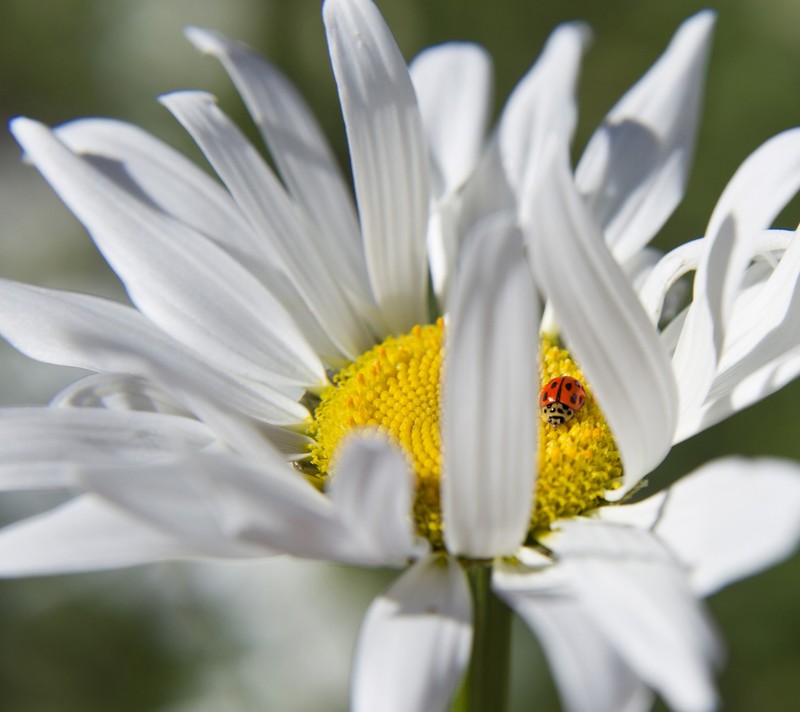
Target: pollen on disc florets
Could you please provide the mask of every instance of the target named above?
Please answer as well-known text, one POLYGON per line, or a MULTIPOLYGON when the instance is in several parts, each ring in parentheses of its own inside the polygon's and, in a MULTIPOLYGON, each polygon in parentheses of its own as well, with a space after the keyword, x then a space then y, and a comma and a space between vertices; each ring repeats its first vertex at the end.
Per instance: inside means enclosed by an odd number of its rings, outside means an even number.
POLYGON ((442 357, 443 323, 440 319, 436 324, 415 327, 408 333, 397 337, 391 336, 347 366, 334 377, 332 385, 323 391, 308 434, 315 440, 309 461, 322 473, 328 472, 337 447, 343 438, 358 428, 376 428, 397 442, 409 457, 417 478, 415 514, 418 532, 436 546, 441 546, 443 541, 441 522, 439 490, 440 470, 440 432, 439 428, 440 376, 442 357))
MULTIPOLYGON (((407 334, 390 337, 341 370, 321 394, 308 433, 314 440, 307 463, 317 481, 326 477, 342 440, 361 428, 374 428, 384 433, 404 450, 413 468, 417 479, 414 513, 418 532, 437 549, 444 547, 439 491, 441 468, 440 420, 441 377, 444 326, 440 319, 436 324, 415 327, 407 334)), ((619 455, 607 425, 587 385, 588 402, 568 424, 556 427, 543 422, 540 429, 538 475, 530 528, 533 536, 559 518, 579 514, 600 504, 606 489, 613 487, 622 473, 619 455)), ((544 337, 541 348, 541 366, 543 383, 558 375, 569 375, 585 383, 583 375, 565 350, 559 348, 553 340, 544 337)))
POLYGON ((603 503, 605 490, 616 488, 623 472, 620 455, 607 423, 580 370, 566 350, 559 347, 555 339, 544 336, 541 345, 541 379, 543 383, 562 375, 570 376, 580 381, 588 391, 586 403, 569 422, 560 426, 551 426, 544 422, 540 432, 538 470, 535 504, 531 521, 532 532, 546 528, 556 519, 578 515, 603 503))

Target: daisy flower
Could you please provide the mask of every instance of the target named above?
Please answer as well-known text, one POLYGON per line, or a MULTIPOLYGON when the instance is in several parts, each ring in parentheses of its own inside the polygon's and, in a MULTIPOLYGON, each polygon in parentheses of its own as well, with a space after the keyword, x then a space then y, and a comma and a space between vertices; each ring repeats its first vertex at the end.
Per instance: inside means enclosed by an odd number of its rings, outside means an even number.
POLYGON ((6 281, 0 284, 0 331, 18 349, 36 359, 93 371, 55 397, 51 407, 0 410, 0 487, 62 491, 64 504, 0 531, 0 572, 7 576, 104 569, 178 557, 255 558, 285 554, 362 566, 392 566, 405 570, 367 612, 355 654, 353 710, 442 710, 469 670, 455 705, 501 710, 511 608, 520 614, 542 640, 568 710, 643 710, 657 692, 674 710, 713 710, 719 645, 699 598, 790 555, 799 534, 800 475, 795 464, 729 459, 708 464, 663 492, 634 504, 629 496, 675 442, 775 390, 797 373, 799 328, 790 328, 798 273, 796 234, 767 229, 800 180, 800 133, 790 131, 765 144, 738 171, 712 215, 706 235, 654 261, 643 248, 679 201, 692 151, 712 16, 704 12, 686 22, 656 65, 616 106, 593 138, 573 177, 566 150, 575 122, 574 84, 587 31, 577 23, 556 29, 541 57, 513 94, 492 137, 484 138, 490 81, 487 56, 471 44, 446 45, 423 52, 408 68, 377 9, 367 0, 326 0, 323 14, 349 142, 357 210, 320 130, 300 97, 276 69, 218 34, 192 28, 191 42, 223 61, 261 130, 280 178, 205 93, 183 92, 162 99, 202 149, 224 187, 160 142, 127 124, 93 118, 54 129, 19 118, 11 128, 28 156, 85 226, 126 287, 134 307, 6 281), (537 397, 542 383, 565 375, 584 383, 587 402, 562 426, 542 422, 537 397), (694 269, 694 297, 683 311, 664 310, 677 280, 694 269))

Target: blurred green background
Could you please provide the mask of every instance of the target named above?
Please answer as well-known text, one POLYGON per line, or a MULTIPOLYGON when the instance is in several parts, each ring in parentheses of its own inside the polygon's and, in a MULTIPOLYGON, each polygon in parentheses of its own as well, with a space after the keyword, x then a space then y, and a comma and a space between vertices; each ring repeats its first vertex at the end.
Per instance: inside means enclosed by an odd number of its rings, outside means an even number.
MULTIPOLYGON (((349 659, 360 617, 371 598, 391 580, 391 573, 342 570, 323 565, 276 561, 253 566, 165 564, 122 572, 0 583, 0 709, 15 712, 321 710, 345 710, 349 659)), ((346 148, 316 0, 0 0, 0 117, 27 115, 51 124, 86 115, 112 116, 137 123, 201 161, 201 156, 154 97, 171 89, 208 89, 254 138, 255 132, 219 65, 196 54, 180 32, 188 23, 211 27, 247 42, 273 60, 298 84, 324 125, 345 166, 346 148)), ((495 62, 497 108, 538 54, 548 33, 560 21, 582 17, 592 26, 596 38, 585 62, 580 89, 581 118, 575 156, 610 106, 652 63, 683 19, 705 6, 697 2, 642 0, 535 2, 528 0, 377 0, 408 59, 427 45, 455 39, 476 41, 488 48, 495 62)), ((800 123, 800 4, 795 0, 734 0, 716 4, 719 14, 697 154, 686 199, 656 241, 665 249, 700 235, 718 194, 741 161, 769 136, 800 123)), ((800 556, 790 562, 719 593, 708 602, 728 643, 728 661, 719 682, 727 711, 794 711, 800 698, 800 556)), ((124 299, 122 292, 80 227, 33 170, 20 164, 18 150, 5 129, 0 135, 0 276, 124 299)), ((675 449, 650 482, 660 486, 719 453, 770 454, 800 459, 800 382, 675 449)), ((0 343, 0 404, 42 403, 74 374, 32 363, 0 343)), ((559 710, 559 705, 540 650, 523 626, 515 627, 514 710, 559 710)), ((43 504, 42 498, 9 498, 0 507, 0 516, 7 520, 23 509, 43 504)), ((800 219, 800 202, 794 201, 777 222, 781 227, 795 227, 800 219)))

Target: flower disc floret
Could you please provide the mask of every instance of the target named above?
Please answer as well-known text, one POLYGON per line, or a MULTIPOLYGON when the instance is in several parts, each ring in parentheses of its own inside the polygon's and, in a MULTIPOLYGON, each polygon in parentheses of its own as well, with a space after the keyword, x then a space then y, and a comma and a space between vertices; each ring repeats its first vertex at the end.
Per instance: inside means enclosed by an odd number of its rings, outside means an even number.
POLYGON ((391 336, 339 372, 333 379, 333 385, 323 391, 309 433, 315 441, 309 461, 323 477, 328 473, 341 440, 356 430, 371 428, 379 430, 397 443, 410 459, 417 479, 417 493, 415 503, 415 517, 418 531, 436 546, 442 546, 442 538, 439 488, 441 457, 439 420, 443 325, 440 319, 435 325, 416 326, 408 333, 397 337, 391 336))
POLYGON ((532 531, 547 528, 555 519, 578 515, 601 504, 606 490, 616 488, 623 472, 620 455, 605 419, 581 371, 567 350, 560 348, 554 339, 544 337, 541 346, 541 374, 543 384, 558 376, 567 375, 579 380, 587 389, 587 399, 585 404, 567 424, 554 427, 544 423, 541 430, 535 503, 531 524, 532 531))
MULTIPOLYGON (((441 377, 443 358, 443 324, 440 319, 436 324, 414 327, 409 333, 390 337, 341 370, 322 393, 308 432, 314 441, 308 461, 316 476, 324 480, 330 470, 341 442, 355 432, 371 429, 381 432, 401 448, 409 459, 417 480, 415 515, 417 531, 439 549, 443 546, 439 487, 442 467, 440 424, 441 377)), ((619 453, 600 409, 587 386, 587 403, 568 424, 556 427, 542 422, 539 443, 539 470, 530 528, 531 534, 548 527, 558 518, 577 515, 600 504, 607 489, 615 487, 622 473, 619 453)), ((553 340, 544 338, 541 347, 541 370, 543 383, 559 375, 569 375, 585 384, 584 376, 569 354, 553 340)))

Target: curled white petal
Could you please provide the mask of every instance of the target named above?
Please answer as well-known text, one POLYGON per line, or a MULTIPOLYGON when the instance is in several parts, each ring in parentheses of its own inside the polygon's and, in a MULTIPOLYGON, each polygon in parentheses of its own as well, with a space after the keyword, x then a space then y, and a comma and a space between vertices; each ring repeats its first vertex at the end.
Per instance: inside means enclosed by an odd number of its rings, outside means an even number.
POLYGON ((101 372, 128 373, 157 383, 193 412, 205 405, 219 404, 248 416, 280 424, 303 422, 308 412, 298 403, 266 385, 237 379, 212 367, 186 348, 175 342, 133 309, 95 297, 47 289, 0 280, 0 331, 9 342, 28 356, 45 362, 101 372))
POLYGON ((624 486, 608 496, 619 498, 663 459, 671 445, 677 421, 677 390, 670 363, 655 330, 621 269, 609 252, 598 227, 577 193, 569 172, 565 147, 561 144, 550 152, 548 177, 534 193, 527 232, 532 267, 552 306, 568 347, 585 374, 607 419, 621 454, 624 471, 624 486), (562 279, 564 263, 570 265, 570 279, 562 279))
POLYGON ((681 414, 689 413, 703 401, 710 389, 728 331, 736 294, 750 260, 757 251, 757 241, 779 212, 800 187, 800 129, 794 129, 777 135, 762 145, 742 164, 724 190, 709 221, 704 251, 695 276, 693 299, 673 359, 680 389, 681 414))
POLYGON ((789 557, 800 543, 800 467, 792 462, 768 459, 725 458, 708 464, 681 479, 667 490, 653 531, 664 540, 685 567, 694 590, 704 597, 735 581, 758 572, 789 557))
POLYGON ((629 667, 650 686, 660 693, 673 709, 689 712, 716 710, 717 697, 712 674, 721 654, 718 641, 702 606, 692 591, 681 567, 654 534, 631 527, 592 520, 573 519, 559 522, 557 532, 547 537, 545 544, 554 551, 559 561, 558 565, 583 609, 629 667))
POLYGON ((353 678, 353 712, 442 712, 453 694, 468 661, 472 636, 472 605, 465 575, 455 561, 430 557, 419 561, 399 578, 395 584, 372 604, 363 623, 357 644, 353 678))
POLYGON ((739 293, 732 312, 731 320, 715 376, 704 402, 683 413, 675 439, 684 439, 774 392, 792 378, 793 369, 792 364, 800 351, 800 233, 786 233, 782 231, 769 231, 770 236, 792 235, 778 264, 766 279, 739 293))
POLYGON ((367 436, 352 439, 343 445, 337 457, 328 492, 339 517, 360 541, 364 551, 374 550, 376 563, 389 564, 403 563, 421 552, 416 540, 412 512, 414 489, 414 478, 409 462, 403 454, 376 434, 372 437, 367 436))
POLYGON ((98 373, 82 378, 63 389, 51 399, 50 405, 59 408, 97 408, 113 410, 137 411, 185 416, 190 414, 164 391, 141 377, 112 373, 98 373))
POLYGON ((502 563, 496 566, 493 578, 493 589, 511 608, 521 616, 540 640, 548 660, 565 708, 569 712, 643 712, 651 708, 653 695, 620 656, 607 638, 564 585, 549 584, 549 579, 558 578, 553 569, 533 570, 522 566, 502 563))
POLYGON ((0 490, 52 488, 76 486, 75 470, 88 463, 113 466, 122 462, 148 462, 171 457, 178 452, 204 449, 215 441, 214 435, 201 423, 192 419, 161 414, 117 411, 111 412, 98 409, 22 408, 0 409, 0 490))
POLYGON ((258 461, 228 453, 196 453, 172 462, 154 463, 148 468, 129 467, 108 472, 91 469, 81 476, 90 488, 124 508, 190 542, 203 542, 207 549, 214 543, 223 555, 236 556, 239 546, 270 554, 277 552, 304 558, 333 561, 360 566, 398 566, 424 550, 415 542, 409 507, 402 507, 403 492, 409 483, 392 478, 405 463, 396 461, 394 450, 374 452, 374 442, 343 455, 343 469, 335 474, 339 481, 329 497, 319 492, 274 450, 266 450, 258 461), (366 482, 363 490, 356 489, 366 482))
POLYGON ((625 260, 646 244, 663 224, 682 198, 695 143, 711 37, 715 17, 711 11, 704 11, 684 22, 661 57, 608 114, 600 128, 591 138, 576 170, 576 184, 605 233, 606 239, 617 259, 625 260))
MULTIPOLYGON (((675 438, 675 442, 680 442, 761 400, 781 389, 800 375, 800 347, 795 347, 773 360, 749 372, 737 373, 735 382, 719 394, 716 394, 690 413, 682 416, 675 438)), ((725 377, 724 371, 720 376, 725 377)))

